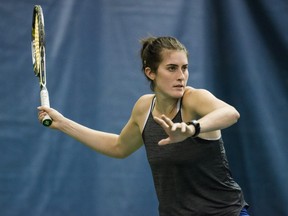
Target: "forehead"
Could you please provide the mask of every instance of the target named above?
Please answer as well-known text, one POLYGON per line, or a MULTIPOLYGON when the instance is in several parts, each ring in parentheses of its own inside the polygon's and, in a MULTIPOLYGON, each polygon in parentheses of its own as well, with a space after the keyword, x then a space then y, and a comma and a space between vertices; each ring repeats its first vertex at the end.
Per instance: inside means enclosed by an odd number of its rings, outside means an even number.
POLYGON ((185 51, 181 50, 170 50, 164 49, 161 54, 162 56, 162 60, 161 64, 166 64, 164 65, 171 64, 177 64, 181 65, 188 64, 188 60, 187 53, 185 51))

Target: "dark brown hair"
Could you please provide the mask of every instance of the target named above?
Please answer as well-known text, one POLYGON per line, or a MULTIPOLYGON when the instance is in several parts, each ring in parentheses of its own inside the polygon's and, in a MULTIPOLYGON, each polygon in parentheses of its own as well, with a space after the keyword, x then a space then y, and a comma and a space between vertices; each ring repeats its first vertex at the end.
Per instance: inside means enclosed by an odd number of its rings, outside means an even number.
MULTIPOLYGON (((163 59, 162 56, 162 52, 164 49, 171 50, 175 50, 184 51, 187 55, 188 58, 188 52, 184 45, 175 38, 173 37, 149 37, 141 40, 142 47, 141 51, 142 67, 143 72, 144 72, 146 67, 149 67, 153 72, 157 73, 157 70, 159 66, 163 59)), ((146 77, 150 82, 150 87, 153 92, 154 90, 154 82, 147 77, 144 73, 146 77)))

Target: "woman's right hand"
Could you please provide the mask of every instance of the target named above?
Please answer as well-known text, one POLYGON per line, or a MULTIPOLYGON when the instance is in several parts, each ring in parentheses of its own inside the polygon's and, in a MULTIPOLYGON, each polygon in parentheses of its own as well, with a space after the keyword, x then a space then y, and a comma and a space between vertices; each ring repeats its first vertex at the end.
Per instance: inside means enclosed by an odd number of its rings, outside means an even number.
POLYGON ((51 118, 53 120, 51 125, 48 127, 55 129, 59 129, 59 127, 61 123, 64 119, 64 116, 56 110, 55 109, 44 106, 41 106, 37 108, 39 112, 38 113, 38 119, 42 124, 42 121, 46 114, 48 114, 51 118))

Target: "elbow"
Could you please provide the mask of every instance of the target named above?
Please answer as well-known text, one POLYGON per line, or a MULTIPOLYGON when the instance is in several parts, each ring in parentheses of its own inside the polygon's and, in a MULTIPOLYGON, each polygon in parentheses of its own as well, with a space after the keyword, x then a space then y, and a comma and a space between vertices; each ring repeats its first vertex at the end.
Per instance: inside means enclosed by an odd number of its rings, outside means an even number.
POLYGON ((235 124, 240 118, 240 113, 233 107, 232 106, 231 117, 231 118, 235 124))
POLYGON ((115 157, 113 158, 120 159, 124 159, 128 157, 130 155, 128 154, 118 154, 113 156, 115 157))
POLYGON ((118 149, 117 147, 113 156, 114 158, 119 159, 124 159, 128 157, 130 154, 131 156, 131 152, 127 151, 124 151, 126 150, 120 148, 119 146, 118 149))

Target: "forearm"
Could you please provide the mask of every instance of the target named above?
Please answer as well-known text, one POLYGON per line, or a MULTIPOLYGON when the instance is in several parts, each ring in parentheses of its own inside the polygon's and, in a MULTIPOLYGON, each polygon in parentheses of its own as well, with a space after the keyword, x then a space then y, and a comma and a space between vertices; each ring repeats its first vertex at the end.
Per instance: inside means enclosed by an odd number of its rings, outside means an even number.
POLYGON ((119 136, 116 134, 108 133, 95 130, 89 128, 79 124, 69 119, 65 118, 63 118, 62 122, 59 124, 58 129, 73 138, 89 147, 94 150, 100 153, 111 157, 120 158, 121 156, 120 152, 117 149, 117 141, 119 136))
POLYGON ((235 124, 240 117, 240 115, 237 110, 233 107, 232 106, 228 106, 226 107, 220 108, 206 115, 199 119, 197 120, 200 124, 201 128, 201 133, 209 132, 223 129, 235 124))

